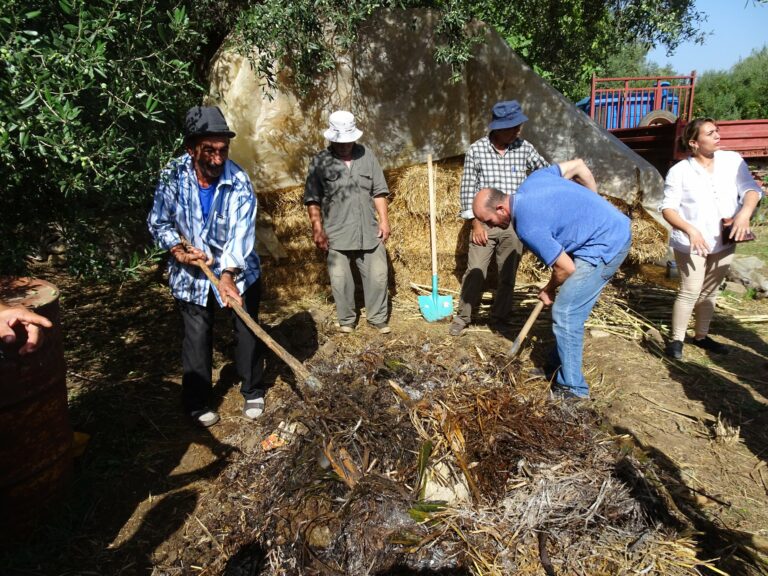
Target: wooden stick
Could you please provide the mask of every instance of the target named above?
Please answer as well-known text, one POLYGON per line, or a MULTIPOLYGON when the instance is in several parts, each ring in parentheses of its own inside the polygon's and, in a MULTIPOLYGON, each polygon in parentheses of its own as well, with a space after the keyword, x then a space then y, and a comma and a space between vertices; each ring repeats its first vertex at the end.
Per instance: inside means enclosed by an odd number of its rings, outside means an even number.
MULTIPOLYGON (((410 287, 415 290, 428 294, 431 294, 432 290, 431 291, 431 286, 421 285, 410 281, 410 287)), ((454 290, 444 288, 440 288, 440 292, 450 293, 458 295, 461 293, 454 290)))
POLYGON ((640 391, 637 395, 665 412, 685 417, 695 421, 712 423, 716 422, 716 418, 709 414, 703 413, 698 413, 676 409, 672 409, 646 396, 640 391))
MULTIPOLYGON (((410 282, 409 284, 412 289, 418 291, 425 293, 431 293, 431 286, 410 282)), ((534 283, 516 283, 515 285, 517 289, 521 290, 527 288, 535 288, 540 291, 541 285, 534 283)), ((450 294, 460 295, 459 291, 454 290, 443 287, 440 287, 439 292, 442 292, 450 294)), ((482 299, 493 299, 493 293, 485 290, 482 295, 482 299)), ((533 298, 535 294, 524 294, 521 298, 533 298)))
POLYGON ((508 357, 514 357, 519 351, 525 338, 536 319, 540 313, 544 306, 543 301, 539 300, 531 313, 525 323, 517 337, 515 339, 512 346, 507 354, 508 357))
MULTIPOLYGON (((240 304, 231 298, 228 298, 228 304, 238 316, 259 339, 282 360, 290 367, 296 377, 313 389, 318 389, 322 387, 322 383, 312 376, 304 366, 294 357, 271 337, 264 329, 259 326, 240 304)), ((196 262, 217 290, 219 290, 219 280, 204 261, 200 260, 196 262)), ((182 239, 185 246, 189 246, 188 240, 182 239)))
POLYGON ((701 367, 706 370, 711 370, 718 373, 735 378, 764 385, 768 384, 768 381, 750 377, 743 375, 738 375, 734 373, 713 365, 705 366, 702 365, 701 367))
POLYGON ((432 155, 430 153, 427 160, 428 164, 428 184, 429 196, 430 218, 430 229, 431 257, 432 275, 433 279, 438 273, 437 260, 436 222, 435 205, 435 195, 433 173, 432 155))

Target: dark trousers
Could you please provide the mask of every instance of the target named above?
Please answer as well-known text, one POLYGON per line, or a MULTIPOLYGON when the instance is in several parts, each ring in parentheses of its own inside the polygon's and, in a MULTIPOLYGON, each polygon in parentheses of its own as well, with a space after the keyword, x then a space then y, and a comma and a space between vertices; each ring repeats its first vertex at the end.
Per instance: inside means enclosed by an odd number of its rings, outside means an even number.
MULTIPOLYGON (((182 347, 182 362, 183 366, 182 391, 184 407, 189 412, 202 409, 208 406, 212 390, 213 331, 215 312, 218 305, 211 289, 205 306, 177 300, 184 325, 184 335, 182 347)), ((252 399, 264 395, 261 387, 264 368, 264 345, 232 311, 228 310, 232 317, 236 340, 235 359, 236 367, 242 382, 241 392, 245 399, 252 399)), ((257 323, 262 283, 258 280, 243 292, 243 307, 257 323)))

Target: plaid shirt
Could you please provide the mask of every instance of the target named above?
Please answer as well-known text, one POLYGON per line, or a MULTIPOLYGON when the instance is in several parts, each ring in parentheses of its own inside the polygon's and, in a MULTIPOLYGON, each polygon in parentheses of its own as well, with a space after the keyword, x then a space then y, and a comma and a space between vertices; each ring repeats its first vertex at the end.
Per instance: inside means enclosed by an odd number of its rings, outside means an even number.
MULTIPOLYGON (((154 203, 147 220, 149 229, 159 248, 168 249, 180 243, 180 232, 192 244, 213 257, 212 271, 219 277, 223 269, 236 268, 242 270, 236 284, 241 294, 260 277, 260 262, 255 247, 255 228, 257 201, 247 174, 234 162, 227 160, 214 192, 208 220, 203 222, 198 183, 191 157, 186 154, 171 161, 162 172, 155 190, 154 203)), ((211 284, 200 267, 183 265, 171 256, 168 265, 170 288, 175 298, 203 306, 206 304, 211 284)), ((222 304, 219 294, 214 290, 218 303, 222 304)))
POLYGON ((460 190, 461 217, 465 219, 473 219, 472 202, 477 192, 482 189, 492 187, 500 190, 507 194, 514 194, 528 175, 541 168, 549 166, 548 162, 543 158, 529 142, 520 138, 511 143, 503 157, 492 145, 488 136, 484 136, 472 144, 466 152, 460 190))

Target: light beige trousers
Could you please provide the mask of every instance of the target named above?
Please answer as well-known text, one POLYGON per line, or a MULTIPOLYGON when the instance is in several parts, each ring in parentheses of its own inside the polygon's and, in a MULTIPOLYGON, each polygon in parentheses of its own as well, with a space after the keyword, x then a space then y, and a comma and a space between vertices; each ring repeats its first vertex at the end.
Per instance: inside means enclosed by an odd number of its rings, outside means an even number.
POLYGON ((714 311, 718 288, 725 278, 734 256, 735 248, 729 247, 719 252, 705 257, 675 250, 674 254, 680 276, 680 284, 678 294, 673 307, 672 322, 672 340, 684 341, 686 331, 691 316, 695 311, 695 337, 702 338, 708 334, 710 324, 714 311))

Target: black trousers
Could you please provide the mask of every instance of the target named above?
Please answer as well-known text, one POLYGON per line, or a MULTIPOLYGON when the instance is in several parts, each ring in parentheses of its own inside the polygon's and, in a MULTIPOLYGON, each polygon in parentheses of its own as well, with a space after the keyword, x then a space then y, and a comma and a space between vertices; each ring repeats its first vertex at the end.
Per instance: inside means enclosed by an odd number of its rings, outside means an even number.
MULTIPOLYGON (((203 409, 208 406, 212 390, 213 330, 215 311, 219 307, 211 288, 205 307, 177 299, 184 326, 184 335, 182 347, 182 363, 183 367, 182 388, 183 403, 186 411, 190 412, 203 409)), ((262 383, 264 368, 264 345, 248 328, 242 320, 230 310, 226 309, 232 317, 236 340, 235 359, 236 367, 242 382, 240 391, 246 400, 263 396, 262 383)), ((258 322, 258 315, 261 292, 261 280, 257 281, 246 289, 242 296, 244 309, 258 322)))

